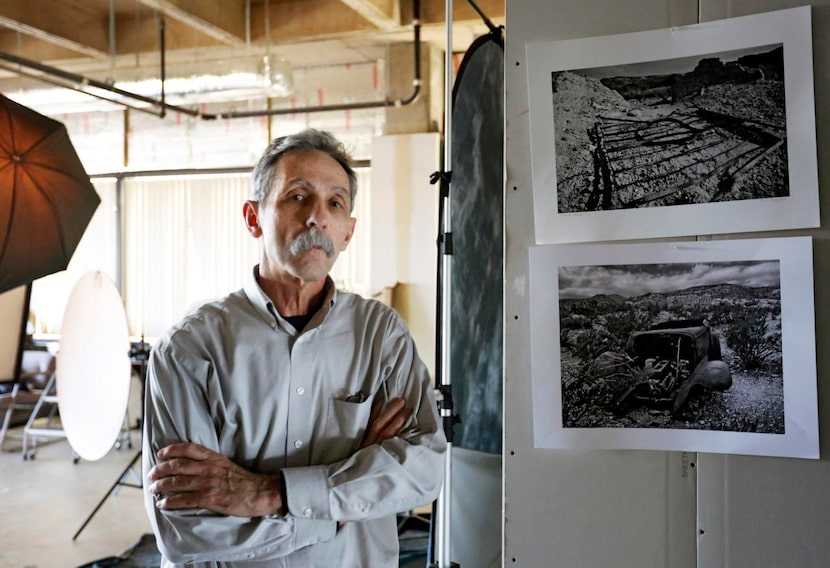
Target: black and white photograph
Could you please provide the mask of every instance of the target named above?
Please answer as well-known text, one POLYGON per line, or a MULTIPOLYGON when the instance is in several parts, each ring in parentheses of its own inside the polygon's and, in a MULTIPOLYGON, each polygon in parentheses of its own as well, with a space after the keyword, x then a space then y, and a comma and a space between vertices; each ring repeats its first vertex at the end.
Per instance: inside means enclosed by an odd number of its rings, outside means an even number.
POLYGON ((783 434, 785 429, 781 337, 780 264, 778 260, 590 266, 563 266, 558 269, 562 409, 563 427, 683 428, 783 434))
MULTIPOLYGON (((534 391, 535 424, 560 439, 543 441, 557 447, 602 446, 653 449, 679 449, 720 452, 746 441, 770 443, 760 453, 775 455, 803 443, 808 447, 817 442, 815 383, 815 348, 806 342, 813 335, 811 249, 809 237, 676 243, 544 246, 531 249, 531 300, 535 307, 532 318, 534 391), (814 441, 800 439, 811 430, 814 441)), ((742 448, 736 453, 757 453, 750 448, 742 448)))
POLYGON ((677 29, 530 45, 528 51, 534 197, 538 242, 570 242, 706 234, 817 226, 817 178, 811 52, 809 11, 798 9, 695 25, 677 29))
POLYGON ((557 177, 557 204, 559 213, 681 205, 788 196, 783 48, 782 44, 732 52, 631 65, 556 72, 551 74, 557 177))

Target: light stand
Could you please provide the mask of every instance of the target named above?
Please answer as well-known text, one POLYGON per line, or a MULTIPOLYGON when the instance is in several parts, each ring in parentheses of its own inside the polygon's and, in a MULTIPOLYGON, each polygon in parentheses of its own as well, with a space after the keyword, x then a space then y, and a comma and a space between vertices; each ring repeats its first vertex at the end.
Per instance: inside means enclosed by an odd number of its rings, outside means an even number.
MULTIPOLYGON (((110 495, 117 492, 122 486, 143 489, 143 483, 140 464, 138 474, 133 469, 142 456, 142 449, 139 450, 107 492, 98 503, 72 538, 74 542, 92 519, 110 495), (130 473, 137 479, 137 483, 128 483, 126 479, 130 473)), ((144 408, 146 371, 150 353, 150 345, 144 341, 143 332, 140 343, 132 345, 129 354, 134 367, 138 367, 142 387, 141 391, 142 397, 141 403, 142 415, 144 408)), ((143 432, 143 415, 139 421, 139 432, 143 432)), ((138 447, 141 447, 141 440, 138 447)))
MULTIPOLYGON (((453 431, 454 422, 450 368, 451 257, 452 251, 452 242, 449 187, 451 179, 451 171, 443 171, 432 177, 432 183, 440 180, 439 216, 440 222, 438 239, 439 289, 438 321, 439 343, 439 363, 436 375, 440 414, 447 441, 444 469, 444 482, 435 505, 435 556, 430 568, 450 568, 458 565, 450 560, 451 530, 451 494, 453 431)), ((452 168, 452 101, 453 69, 452 44, 453 0, 445 0, 446 45, 445 52, 445 84, 443 169, 452 168)))
POLYGON ((118 479, 99 502, 72 538, 74 542, 80 534, 89 523, 104 503, 108 497, 120 487, 125 486, 141 489, 143 486, 141 483, 141 473, 137 474, 139 481, 137 484, 132 484, 125 481, 129 473, 136 475, 132 469, 143 453, 140 449, 123 471, 118 479))

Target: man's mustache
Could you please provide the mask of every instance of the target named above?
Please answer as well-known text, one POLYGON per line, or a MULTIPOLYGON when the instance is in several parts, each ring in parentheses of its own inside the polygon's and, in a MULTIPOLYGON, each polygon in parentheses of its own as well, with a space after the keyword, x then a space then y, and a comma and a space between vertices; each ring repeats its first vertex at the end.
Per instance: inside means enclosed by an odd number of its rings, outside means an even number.
POLYGON ((320 247, 325 252, 328 257, 333 257, 336 251, 334 244, 327 234, 317 227, 313 227, 297 236, 291 243, 289 249, 290 255, 296 256, 313 248, 320 247))

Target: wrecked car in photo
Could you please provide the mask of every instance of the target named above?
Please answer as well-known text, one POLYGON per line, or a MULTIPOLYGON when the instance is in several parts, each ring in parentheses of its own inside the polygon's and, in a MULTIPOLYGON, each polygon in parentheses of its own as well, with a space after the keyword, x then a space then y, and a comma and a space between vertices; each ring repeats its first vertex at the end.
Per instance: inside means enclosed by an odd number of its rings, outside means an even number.
POLYGON ((702 320, 673 320, 656 325, 646 331, 635 332, 630 335, 625 350, 627 355, 639 371, 635 382, 627 387, 617 400, 618 411, 641 405, 656 408, 667 408, 677 412, 687 401, 691 393, 696 389, 724 391, 732 386, 732 376, 728 365, 721 360, 721 348, 719 336, 702 320))

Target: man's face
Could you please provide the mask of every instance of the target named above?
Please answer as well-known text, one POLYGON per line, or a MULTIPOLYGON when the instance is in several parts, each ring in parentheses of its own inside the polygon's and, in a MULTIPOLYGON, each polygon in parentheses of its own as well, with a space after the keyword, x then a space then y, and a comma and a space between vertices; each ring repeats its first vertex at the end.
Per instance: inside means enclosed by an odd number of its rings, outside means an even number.
POLYGON ((267 277, 283 273, 305 282, 316 282, 326 277, 340 253, 345 250, 353 234, 355 221, 350 214, 349 176, 338 162, 323 152, 312 150, 295 150, 284 154, 277 163, 273 183, 267 196, 260 205, 248 201, 244 209, 247 227, 253 236, 262 237, 260 275, 267 277))

